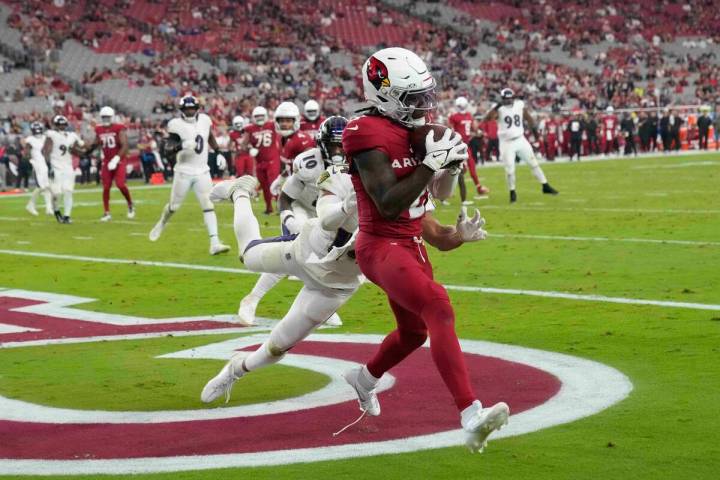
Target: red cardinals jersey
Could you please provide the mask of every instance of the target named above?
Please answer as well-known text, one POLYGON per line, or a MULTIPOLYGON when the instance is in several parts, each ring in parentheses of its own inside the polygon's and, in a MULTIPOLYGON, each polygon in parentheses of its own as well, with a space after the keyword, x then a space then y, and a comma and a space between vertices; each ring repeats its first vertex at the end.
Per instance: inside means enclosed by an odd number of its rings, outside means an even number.
POLYGON ((473 116, 468 112, 457 112, 449 115, 448 122, 450 127, 461 135, 463 142, 467 143, 472 136, 473 116))
POLYGON ((300 130, 309 134, 313 138, 314 138, 322 123, 325 119, 325 117, 321 116, 315 120, 311 121, 305 118, 301 119, 300 130))
POLYGON ((281 153, 281 160, 287 164, 292 164, 293 160, 301 153, 316 146, 316 142, 312 136, 306 132, 298 131, 293 134, 283 139, 283 145, 281 153))
POLYGON ((100 141, 103 155, 102 156, 104 162, 109 162, 115 155, 119 155, 122 146, 120 138, 120 133, 126 129, 122 124, 112 124, 110 125, 97 125, 95 128, 95 133, 98 140, 100 141))
POLYGON ((614 139, 618 124, 617 119, 614 115, 604 115, 601 121, 603 132, 603 137, 608 140, 614 139))
POLYGON ((230 140, 235 146, 235 152, 242 153, 247 152, 247 145, 243 145, 243 141, 245 134, 246 130, 239 131, 237 130, 231 130, 229 134, 230 140))
POLYGON ((497 121, 493 120, 489 120, 491 121, 484 122, 481 127, 484 132, 489 140, 498 140, 498 130, 497 121))
POLYGON ((258 153, 255 159, 257 163, 268 163, 279 162, 280 158, 280 149, 278 135, 275 130, 274 123, 269 121, 260 126, 253 124, 246 126, 243 131, 249 134, 249 142, 250 146, 257 149, 258 153))
POLYGON ((395 220, 389 220, 382 217, 370 196, 366 192, 356 169, 353 164, 352 154, 368 150, 377 150, 386 154, 397 178, 401 179, 411 174, 421 163, 415 160, 410 148, 409 130, 385 117, 370 115, 366 115, 351 120, 343 132, 343 148, 350 161, 351 167, 350 171, 357 198, 360 230, 374 235, 397 238, 418 237, 422 232, 422 219, 429 208, 427 189, 422 193, 416 201, 395 220))

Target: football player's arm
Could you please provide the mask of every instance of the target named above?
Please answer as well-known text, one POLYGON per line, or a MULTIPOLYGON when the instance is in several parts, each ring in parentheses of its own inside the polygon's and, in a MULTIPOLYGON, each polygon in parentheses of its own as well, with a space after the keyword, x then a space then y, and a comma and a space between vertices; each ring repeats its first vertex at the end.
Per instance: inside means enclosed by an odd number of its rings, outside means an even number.
POLYGON ((321 189, 319 195, 316 207, 317 214, 323 229, 329 231, 334 231, 341 227, 348 217, 352 215, 357 208, 357 203, 354 190, 344 199, 327 190, 321 189))
POLYGON ((53 146, 53 142, 49 135, 46 139, 44 144, 42 148, 42 153, 45 158, 48 159, 52 150, 53 146))
POLYGON ((94 141, 86 146, 84 153, 85 156, 89 156, 92 152, 100 146, 100 141, 99 137, 96 137, 94 141))
POLYGON ((468 217, 466 208, 464 206, 460 212, 455 226, 447 225, 442 224, 430 214, 425 215, 422 222, 423 230, 422 236, 429 244, 442 251, 446 251, 454 249, 465 243, 483 240, 487 237, 487 233, 483 228, 485 224, 485 220, 481 217, 479 210, 475 209, 474 217, 468 217))
POLYGON ((119 152, 119 156, 122 158, 126 158, 129 150, 129 146, 126 131, 122 129, 119 133, 119 140, 121 144, 121 147, 119 152))
POLYGON ((210 132, 208 138, 208 144, 214 151, 219 153, 220 149, 218 144, 212 132, 210 132))
POLYGON ((367 150, 353 155, 353 164, 358 171, 365 190, 373 201, 383 218, 392 220, 398 218, 402 212, 408 209, 423 192, 434 173, 430 168, 419 166, 409 175, 400 180, 397 179, 387 155, 380 150, 367 150))
POLYGON ((534 136, 539 141, 541 138, 537 129, 537 127, 533 118, 529 113, 527 109, 523 109, 523 119, 525 123, 529 128, 532 132, 534 136))

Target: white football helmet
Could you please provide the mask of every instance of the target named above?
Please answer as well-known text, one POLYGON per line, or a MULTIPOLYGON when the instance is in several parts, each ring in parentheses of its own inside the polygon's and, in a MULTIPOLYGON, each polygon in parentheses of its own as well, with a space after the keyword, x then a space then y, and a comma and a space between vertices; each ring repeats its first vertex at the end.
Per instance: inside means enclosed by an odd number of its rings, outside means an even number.
POLYGON ((614 108, 610 105, 611 106, 607 106, 606 110, 606 114, 607 113, 609 114, 614 112, 614 108))
POLYGON ((239 131, 243 129, 245 125, 245 121, 244 117, 238 115, 232 118, 232 125, 233 129, 239 131))
POLYGON ((114 109, 109 106, 105 106, 100 109, 99 114, 101 121, 104 125, 110 125, 112 122, 115 115, 114 109))
POLYGON ((424 114, 435 109, 437 105, 437 99, 435 93, 436 83, 422 59, 414 53, 404 48, 393 47, 380 50, 374 53, 365 63, 362 68, 363 88, 366 100, 374 106, 381 114, 393 119, 402 124, 411 128, 424 125, 426 121, 424 114), (417 113, 424 113, 420 118, 415 118, 417 113))
POLYGON ((465 111, 467 108, 469 103, 466 97, 460 96, 455 101, 455 105, 459 112, 460 111, 465 111))
POLYGON ((287 101, 281 103, 276 109, 274 113, 275 130, 283 137, 287 137, 297 132, 300 128, 300 111, 296 104, 287 101), (282 118, 293 118, 293 125, 291 129, 281 129, 278 120, 282 118))
POLYGON ((320 115, 320 107, 317 101, 310 99, 304 105, 304 117, 311 121, 315 121, 320 115))
POLYGON ((268 114, 266 108, 260 106, 256 106, 253 110, 251 114, 252 120, 256 125, 260 126, 267 122, 268 118, 268 114))

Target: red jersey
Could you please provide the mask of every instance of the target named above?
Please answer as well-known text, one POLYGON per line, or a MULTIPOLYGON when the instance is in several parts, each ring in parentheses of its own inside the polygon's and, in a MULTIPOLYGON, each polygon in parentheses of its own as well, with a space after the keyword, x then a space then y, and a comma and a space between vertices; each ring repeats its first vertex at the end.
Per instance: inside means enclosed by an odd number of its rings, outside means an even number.
POLYGON ((603 137, 607 140, 612 140, 615 136, 618 125, 617 118, 613 115, 604 115, 601 121, 603 133, 603 137))
POLYGON ((247 145, 243 145, 243 139, 245 135, 246 130, 231 130, 229 133, 230 140, 235 146, 235 151, 238 153, 247 153, 247 145))
POLYGON ((250 146, 257 149, 258 153, 255 158, 257 163, 270 163, 279 162, 280 158, 280 148, 278 138, 278 134, 276 133, 274 124, 271 120, 261 125, 251 124, 245 127, 242 131, 249 134, 249 142, 250 146))
POLYGON ((322 123, 326 118, 320 115, 316 120, 312 121, 305 118, 301 119, 300 130, 309 134, 313 138, 314 138, 322 123))
POLYGON ((412 205, 395 220, 389 220, 382 217, 371 198, 366 192, 357 171, 354 167, 352 158, 353 154, 368 150, 377 150, 386 154, 397 178, 401 179, 411 174, 421 163, 417 161, 411 151, 409 137, 410 130, 382 116, 366 115, 351 120, 343 133, 343 147, 351 166, 350 171, 353 184, 356 191, 360 230, 373 235, 396 238, 419 237, 422 232, 422 219, 428 207, 428 193, 426 189, 412 205))
POLYGON ((108 162, 116 155, 120 155, 121 147, 120 133, 124 131, 125 127, 120 124, 112 124, 110 125, 97 125, 95 128, 95 133, 98 140, 100 141, 102 149, 102 157, 104 162, 108 162))
POLYGON ((292 164, 293 160, 301 153, 316 146, 316 143, 314 139, 308 132, 298 131, 287 137, 283 138, 282 143, 281 160, 287 164, 292 164))
POLYGON ((463 142, 467 143, 472 136, 473 116, 468 112, 457 112, 449 115, 448 122, 450 127, 461 135, 463 142))
POLYGON ((489 140, 498 140, 498 128, 497 121, 493 120, 490 120, 483 123, 481 128, 485 133, 489 140))

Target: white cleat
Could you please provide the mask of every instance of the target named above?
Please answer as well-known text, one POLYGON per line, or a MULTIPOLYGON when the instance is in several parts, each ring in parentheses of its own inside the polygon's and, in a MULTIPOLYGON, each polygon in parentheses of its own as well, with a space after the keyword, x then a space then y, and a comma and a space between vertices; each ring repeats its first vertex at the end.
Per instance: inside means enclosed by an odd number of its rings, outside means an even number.
POLYGON ((475 401, 473 405, 477 405, 477 410, 473 416, 469 419, 463 427, 466 433, 466 445, 472 453, 482 452, 487 444, 487 440, 490 434, 501 429, 508 424, 509 412, 509 408, 506 403, 500 402, 488 408, 482 408, 480 401, 475 401))
POLYGON ((254 177, 249 175, 245 175, 235 179, 223 181, 214 185, 210 192, 209 196, 210 200, 214 203, 225 201, 231 201, 232 194, 237 191, 239 191, 247 194, 248 198, 250 198, 254 192, 258 184, 258 180, 254 177))
POLYGON ((136 214, 136 213, 134 208, 129 208, 127 214, 127 218, 130 219, 134 219, 136 214))
POLYGON ((28 203, 25 208, 30 214, 34 216, 38 216, 39 214, 34 204, 30 203, 28 203))
POLYGON ((165 225, 161 220, 155 225, 149 234, 149 240, 153 242, 157 241, 160 237, 165 227, 165 225))
POLYGON ((54 215, 54 211, 52 210, 46 210, 45 213, 47 216, 52 216, 54 215))
POLYGON ((337 313, 333 313, 325 322, 326 327, 327 326, 333 326, 335 327, 344 325, 340 317, 337 313))
POLYGON ((379 416, 381 412, 379 401, 376 392, 374 388, 369 390, 362 386, 359 381, 359 377, 363 367, 361 366, 352 368, 344 372, 343 376, 346 381, 356 392, 361 410, 372 416, 379 416))
POLYGON ((466 200, 462 202, 462 205, 465 206, 473 205, 474 203, 474 202, 470 200, 466 200))
POLYGON ((242 299, 240 303, 236 319, 236 323, 245 326, 255 326, 255 313, 260 300, 251 295, 248 295, 242 299))
POLYGON ((221 243, 211 244, 209 251, 210 255, 219 255, 217 254, 228 252, 230 249, 230 247, 221 243))
POLYGON ((201 401, 205 403, 210 403, 224 395, 225 397, 225 404, 229 402, 233 384, 245 374, 242 370, 238 371, 234 368, 234 361, 238 361, 246 356, 246 353, 237 353, 230 359, 217 375, 206 384, 201 393, 201 401))
POLYGON ((107 222, 111 220, 111 214, 107 213, 105 213, 100 219, 101 222, 107 222))

